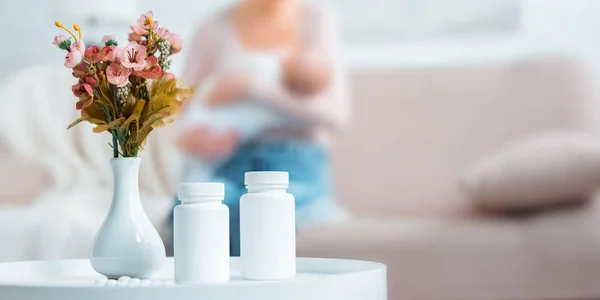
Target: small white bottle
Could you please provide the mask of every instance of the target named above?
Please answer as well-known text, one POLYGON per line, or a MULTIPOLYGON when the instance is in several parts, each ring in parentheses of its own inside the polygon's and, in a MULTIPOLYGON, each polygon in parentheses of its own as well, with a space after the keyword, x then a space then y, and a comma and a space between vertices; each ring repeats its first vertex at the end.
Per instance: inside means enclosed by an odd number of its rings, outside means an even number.
POLYGON ((254 280, 284 280, 294 278, 296 273, 295 204, 295 197, 286 191, 289 184, 288 172, 246 172, 245 177, 245 184, 249 192, 243 195, 240 200, 241 269, 242 275, 245 279, 254 280))
POLYGON ((181 183, 178 194, 181 204, 176 207, 174 213, 174 243, 175 281, 180 284, 206 284, 227 282, 230 278, 229 243, 229 208, 222 203, 224 196, 224 183, 181 183))

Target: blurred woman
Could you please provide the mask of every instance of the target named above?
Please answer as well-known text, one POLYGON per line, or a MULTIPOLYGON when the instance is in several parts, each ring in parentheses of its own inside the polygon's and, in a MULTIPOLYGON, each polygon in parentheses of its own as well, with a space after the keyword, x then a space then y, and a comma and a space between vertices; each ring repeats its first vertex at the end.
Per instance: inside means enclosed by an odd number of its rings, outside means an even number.
MULTIPOLYGON (((209 125, 199 125, 185 131, 179 140, 179 147, 188 154, 207 160, 222 160, 211 174, 211 181, 224 182, 226 186, 225 203, 230 209, 231 256, 239 256, 239 198, 245 191, 243 176, 246 171, 287 171, 290 175, 290 192, 296 196, 296 216, 298 228, 329 220, 338 214, 339 210, 334 200, 331 183, 329 150, 332 137, 347 121, 349 110, 346 86, 338 52, 338 37, 333 18, 324 6, 297 0, 243 0, 226 10, 217 13, 202 24, 195 36, 184 77, 192 85, 200 90, 208 88, 201 105, 214 109, 226 109, 238 104, 253 105, 269 109, 276 116, 283 116, 290 122, 272 122, 255 135, 240 137, 240 126, 217 131, 209 125), (277 70, 267 67, 272 61, 276 62, 277 70)), ((246 116, 235 116, 237 120, 244 119, 250 127, 254 119, 252 114, 246 116)))

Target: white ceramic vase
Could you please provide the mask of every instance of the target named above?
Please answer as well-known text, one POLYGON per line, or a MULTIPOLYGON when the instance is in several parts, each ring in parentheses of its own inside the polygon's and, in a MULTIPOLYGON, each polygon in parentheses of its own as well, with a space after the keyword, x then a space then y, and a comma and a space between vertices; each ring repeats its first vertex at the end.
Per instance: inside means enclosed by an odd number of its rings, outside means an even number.
POLYGON ((91 264, 95 271, 109 278, 118 278, 124 276, 143 279, 150 278, 152 274, 161 268, 166 256, 164 244, 161 238, 149 220, 142 206, 139 195, 138 178, 140 163, 140 158, 115 158, 111 160, 114 177, 113 198, 109 212, 97 234, 92 246, 90 257, 91 264))

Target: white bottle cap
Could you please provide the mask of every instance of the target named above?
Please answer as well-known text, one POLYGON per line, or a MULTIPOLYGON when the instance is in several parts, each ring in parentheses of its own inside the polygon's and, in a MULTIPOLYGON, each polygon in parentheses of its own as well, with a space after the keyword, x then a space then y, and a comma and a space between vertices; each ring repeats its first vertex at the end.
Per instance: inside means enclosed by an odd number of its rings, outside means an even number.
POLYGON ((179 189, 178 194, 179 198, 196 197, 215 197, 224 198, 225 188, 223 183, 211 182, 184 182, 179 185, 179 189))
POLYGON ((288 172, 264 171, 259 172, 245 172, 245 186, 254 185, 289 185, 289 176, 288 172))

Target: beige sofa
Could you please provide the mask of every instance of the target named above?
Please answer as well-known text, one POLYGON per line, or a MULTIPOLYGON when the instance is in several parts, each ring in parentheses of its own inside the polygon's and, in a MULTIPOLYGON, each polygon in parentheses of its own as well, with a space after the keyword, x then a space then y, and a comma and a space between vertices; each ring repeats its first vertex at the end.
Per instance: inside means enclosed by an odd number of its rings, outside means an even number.
POLYGON ((556 130, 595 131, 598 112, 589 73, 582 66, 565 59, 549 57, 485 66, 373 71, 358 72, 351 77, 354 90, 354 117, 351 128, 335 148, 335 172, 341 201, 356 217, 351 220, 302 232, 299 237, 299 255, 338 257, 380 261, 388 265, 389 299, 585 299, 600 298, 600 205, 593 201, 587 205, 519 215, 503 216, 478 212, 459 188, 459 176, 477 160, 517 138, 556 130))
MULTIPOLYGON (((380 261, 388 265, 389 299, 575 299, 600 297, 600 206, 593 201, 587 206, 515 216, 485 215, 476 211, 458 187, 457 181, 461 173, 478 159, 516 138, 544 131, 565 130, 594 131, 597 111, 585 69, 562 58, 537 59, 503 64, 417 69, 354 71, 351 76, 354 97, 354 117, 349 130, 342 135, 334 150, 335 172, 339 198, 353 216, 348 220, 299 232, 298 255, 352 258, 380 261)), ((50 259, 87 256, 90 243, 108 207, 110 175, 105 141, 95 136, 85 126, 65 133, 63 124, 42 127, 27 126, 28 133, 43 135, 33 144, 13 143, 0 154, 0 244, 0 261, 28 259, 50 259), (81 172, 61 180, 61 187, 27 159, 37 158, 39 149, 65 170, 81 172), (58 140, 52 134, 64 135, 61 140, 74 142, 58 149, 43 148, 45 142, 58 140)), ((141 187, 145 208, 156 226, 164 228, 173 196, 174 183, 169 181, 165 166, 176 166, 171 149, 155 150, 151 141, 142 166, 141 187)), ((70 102, 59 100, 50 106, 45 96, 50 92, 54 99, 71 99, 68 87, 72 79, 63 68, 39 68, 22 74, 22 87, 12 80, 13 95, 35 97, 29 82, 48 82, 48 88, 40 92, 42 105, 36 113, 75 113, 70 102)), ((2 117, 0 132, 11 133, 6 127, 18 126, 19 119, 2 117)), ((19 106, 0 102, 5 110, 19 106)), ((8 114, 19 115, 24 112, 14 110, 8 114)), ((0 138, 11 138, 10 134, 0 134, 0 138)))

